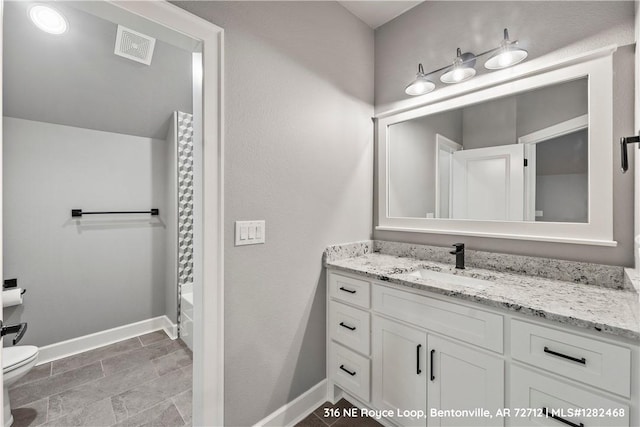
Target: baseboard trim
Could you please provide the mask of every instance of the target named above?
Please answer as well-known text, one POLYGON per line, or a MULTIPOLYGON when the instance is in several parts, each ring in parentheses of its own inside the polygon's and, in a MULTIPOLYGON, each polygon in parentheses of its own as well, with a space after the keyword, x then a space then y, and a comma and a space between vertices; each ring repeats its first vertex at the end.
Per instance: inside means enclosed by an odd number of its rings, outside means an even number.
POLYGON ((162 320, 163 323, 162 328, 172 340, 174 340, 178 338, 178 325, 171 322, 171 321, 165 314, 164 316, 160 316, 162 320))
POLYGON ((141 321, 99 332, 44 346, 39 348, 38 365, 46 363, 117 342, 147 333, 153 332, 159 330, 164 330, 171 339, 177 339, 177 325, 173 324, 167 315, 161 316, 141 321))
POLYGON ((255 424, 254 427, 267 427, 290 426, 294 425, 303 419, 310 413, 327 400, 327 379, 320 382, 304 393, 292 401, 284 405, 272 413, 255 424))

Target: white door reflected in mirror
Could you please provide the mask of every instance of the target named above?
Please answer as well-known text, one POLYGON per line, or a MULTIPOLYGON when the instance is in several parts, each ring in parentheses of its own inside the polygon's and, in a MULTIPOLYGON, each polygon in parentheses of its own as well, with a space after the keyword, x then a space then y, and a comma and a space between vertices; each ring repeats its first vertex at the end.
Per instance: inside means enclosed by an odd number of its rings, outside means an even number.
POLYGON ((524 204, 524 154, 523 145, 518 144, 459 151, 453 153, 452 218, 457 219, 490 220, 499 220, 512 221, 523 220, 524 204))

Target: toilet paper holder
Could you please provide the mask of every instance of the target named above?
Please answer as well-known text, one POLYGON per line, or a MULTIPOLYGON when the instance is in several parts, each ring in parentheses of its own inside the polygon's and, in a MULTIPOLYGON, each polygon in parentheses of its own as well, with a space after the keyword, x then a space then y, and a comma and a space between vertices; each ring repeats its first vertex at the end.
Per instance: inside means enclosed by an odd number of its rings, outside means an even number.
MULTIPOLYGON (((4 280, 3 285, 3 290, 8 290, 13 288, 17 288, 18 284, 17 278, 11 278, 13 279, 8 279, 4 280)), ((21 294, 21 295, 25 295, 23 294, 26 293, 26 289, 22 289, 21 294)))
POLYGON ((13 345, 16 345, 23 337, 26 332, 27 328, 27 323, 25 322, 14 325, 4 326, 3 322, 0 319, 0 337, 10 334, 16 334, 13 340, 13 345))

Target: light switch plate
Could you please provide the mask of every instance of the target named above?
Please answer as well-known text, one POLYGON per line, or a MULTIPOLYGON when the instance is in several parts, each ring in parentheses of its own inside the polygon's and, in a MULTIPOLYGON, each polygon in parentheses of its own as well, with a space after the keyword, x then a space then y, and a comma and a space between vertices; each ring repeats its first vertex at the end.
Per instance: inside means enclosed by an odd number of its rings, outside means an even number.
POLYGON ((235 246, 248 245, 261 244, 265 243, 265 220, 253 220, 251 221, 235 221, 235 246))

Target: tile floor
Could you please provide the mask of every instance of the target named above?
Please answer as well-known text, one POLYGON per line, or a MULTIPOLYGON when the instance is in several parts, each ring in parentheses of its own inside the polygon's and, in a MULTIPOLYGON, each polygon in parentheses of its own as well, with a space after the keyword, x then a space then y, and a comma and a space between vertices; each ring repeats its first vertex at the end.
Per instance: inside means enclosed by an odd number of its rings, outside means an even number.
POLYGON ((372 418, 368 417, 349 417, 341 416, 337 417, 329 416, 325 413, 325 408, 333 409, 333 408, 337 409, 340 415, 344 414, 344 410, 354 408, 354 406, 343 398, 334 405, 329 402, 326 402, 315 410, 304 419, 298 423, 295 427, 324 427, 328 426, 335 427, 382 427, 382 425, 372 418))
POLYGON ((11 387, 9 392, 13 410, 14 422, 13 427, 36 426, 170 426, 191 426, 192 379, 192 353, 181 340, 171 340, 162 330, 89 351, 35 367, 32 371, 11 387))

